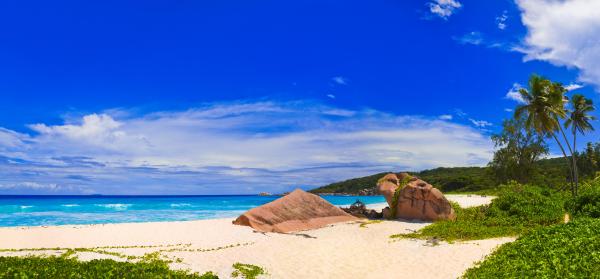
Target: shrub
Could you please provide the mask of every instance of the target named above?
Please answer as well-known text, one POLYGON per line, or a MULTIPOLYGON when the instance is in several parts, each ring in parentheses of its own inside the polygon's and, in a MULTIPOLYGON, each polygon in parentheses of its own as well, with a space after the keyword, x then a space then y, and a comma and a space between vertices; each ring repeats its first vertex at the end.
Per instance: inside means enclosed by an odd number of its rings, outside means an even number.
POLYGON ((567 202, 567 208, 569 212, 574 216, 579 217, 583 217, 600 218, 600 186, 597 182, 593 182, 591 185, 587 185, 581 188, 581 193, 577 197, 573 198, 567 202))
POLYGON ((185 278, 208 279, 218 279, 218 277, 211 272, 200 275, 196 273, 190 274, 184 271, 178 271, 170 270, 166 262, 158 261, 144 261, 136 263, 126 262, 119 262, 107 259, 84 262, 64 257, 0 257, 0 278, 141 278, 185 278))
POLYGON ((454 221, 445 220, 436 222, 422 229, 416 233, 405 235, 393 235, 392 238, 416 237, 420 238, 437 237, 448 241, 459 240, 470 240, 519 235, 541 226, 556 224, 562 220, 564 212, 564 197, 560 194, 554 194, 538 187, 512 183, 502 187, 502 193, 488 205, 463 209, 453 204, 457 217, 454 221))
POLYGON ((466 271, 464 278, 596 278, 600 273, 600 220, 584 218, 567 224, 555 225, 539 229, 518 239, 517 241, 503 245, 496 251, 477 266, 466 271))
POLYGON ((245 279, 256 279, 258 276, 266 274, 265 270, 261 267, 254 265, 248 264, 236 263, 231 266, 235 269, 234 270, 231 275, 233 278, 237 278, 241 276, 245 279))

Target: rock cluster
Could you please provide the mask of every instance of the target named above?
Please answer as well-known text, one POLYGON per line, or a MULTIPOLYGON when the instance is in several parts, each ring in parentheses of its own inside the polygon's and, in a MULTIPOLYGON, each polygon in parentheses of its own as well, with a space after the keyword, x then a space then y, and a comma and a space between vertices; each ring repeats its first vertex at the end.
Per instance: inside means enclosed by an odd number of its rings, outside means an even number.
POLYGON ((391 173, 384 176, 378 183, 378 191, 386 198, 389 208, 383 211, 384 217, 389 218, 416 219, 428 221, 441 220, 454 220, 456 217, 453 209, 450 203, 439 190, 422 180, 404 173, 396 175, 391 173))
POLYGON ((347 213, 359 218, 378 219, 384 218, 383 217, 382 213, 372 209, 367 209, 364 203, 361 202, 357 200, 357 201, 348 208, 340 208, 343 210, 347 213))

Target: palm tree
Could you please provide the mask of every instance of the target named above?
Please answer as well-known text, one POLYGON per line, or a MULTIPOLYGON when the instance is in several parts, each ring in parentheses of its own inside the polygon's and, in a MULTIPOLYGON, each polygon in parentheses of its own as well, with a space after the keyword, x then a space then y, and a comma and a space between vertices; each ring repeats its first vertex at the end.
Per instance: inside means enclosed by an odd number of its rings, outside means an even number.
MULTIPOLYGON (((563 146, 556 134, 559 130, 562 132, 562 128, 558 119, 566 117, 567 113, 564 106, 565 102, 564 94, 566 91, 562 85, 558 83, 554 83, 544 78, 534 74, 530 77, 528 85, 529 89, 522 88, 518 91, 525 102, 525 104, 516 108, 514 116, 517 119, 525 115, 526 119, 525 124, 527 128, 532 130, 542 137, 553 137, 562 152, 571 173, 571 191, 575 195, 575 189, 573 183, 573 167, 563 146)), ((566 142, 572 155, 572 150, 567 140, 566 142)), ((563 137, 566 139, 563 131, 563 137)))
MULTIPOLYGON (((597 118, 588 114, 595 109, 593 105, 593 101, 584 97, 585 96, 578 94, 574 94, 571 99, 571 108, 570 114, 568 118, 564 124, 565 128, 571 127, 571 131, 573 135, 573 149, 576 150, 576 143, 577 133, 585 134, 585 132, 594 130, 593 126, 589 122, 597 118)), ((574 168, 575 194, 577 194, 578 190, 578 171, 576 161, 576 153, 573 153, 572 160, 572 164, 574 168)))

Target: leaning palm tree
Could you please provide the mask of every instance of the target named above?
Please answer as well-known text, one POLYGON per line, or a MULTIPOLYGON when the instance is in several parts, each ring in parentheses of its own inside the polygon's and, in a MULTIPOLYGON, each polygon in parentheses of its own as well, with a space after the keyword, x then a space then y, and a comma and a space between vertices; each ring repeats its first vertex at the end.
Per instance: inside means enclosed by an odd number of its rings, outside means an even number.
MULTIPOLYGON (((564 106, 565 102, 565 98, 564 94, 566 91, 562 85, 558 83, 554 83, 544 78, 534 74, 530 78, 528 85, 528 89, 523 88, 518 91, 525 102, 525 104, 516 108, 514 118, 519 118, 525 116, 525 127, 532 130, 542 137, 552 137, 556 142, 564 156, 571 174, 571 190, 574 195, 575 193, 573 182, 573 167, 563 146, 556 133, 563 130, 558 119, 566 117, 567 113, 564 106)), ((572 153, 568 140, 566 143, 572 153)))
MULTIPOLYGON (((584 97, 585 96, 578 94, 574 94, 571 99, 571 109, 570 114, 564 124, 565 128, 571 127, 571 131, 573 136, 573 149, 576 150, 576 145, 577 133, 585 134, 585 132, 594 130, 594 129, 590 122, 596 118, 588 114, 595 109, 593 105, 593 101, 584 97)), ((576 195, 578 192, 578 170, 576 162, 576 153, 572 153, 572 164, 574 169, 575 193, 576 195)))

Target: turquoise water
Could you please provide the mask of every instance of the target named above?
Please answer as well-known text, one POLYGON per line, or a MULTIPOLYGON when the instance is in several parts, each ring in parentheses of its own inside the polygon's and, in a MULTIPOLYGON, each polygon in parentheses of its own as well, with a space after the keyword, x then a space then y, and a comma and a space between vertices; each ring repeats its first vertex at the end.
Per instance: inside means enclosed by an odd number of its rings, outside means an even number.
MULTIPOLYGON (((235 217, 249 209, 269 202, 278 198, 277 196, 0 196, 0 227, 25 226, 38 226, 80 224, 120 223, 168 221, 180 221, 235 217)), ((366 204, 386 202, 382 196, 324 196, 324 198, 335 205, 349 205, 358 199, 366 204)))

